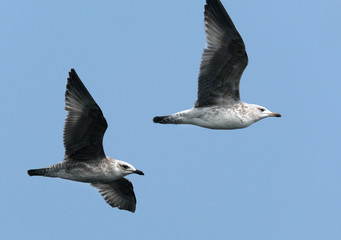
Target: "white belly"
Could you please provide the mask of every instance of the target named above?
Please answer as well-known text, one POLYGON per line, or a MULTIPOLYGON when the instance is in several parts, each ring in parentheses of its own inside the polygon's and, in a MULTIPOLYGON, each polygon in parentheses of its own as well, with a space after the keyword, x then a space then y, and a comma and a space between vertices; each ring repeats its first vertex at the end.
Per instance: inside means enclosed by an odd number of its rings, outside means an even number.
POLYGON ((82 182, 108 182, 116 180, 121 178, 123 176, 119 176, 106 164, 98 164, 98 162, 93 163, 91 162, 82 162, 78 163, 69 165, 64 163, 62 168, 57 171, 53 173, 51 177, 57 177, 70 180, 82 182))
POLYGON ((243 128, 247 127, 253 123, 250 119, 244 116, 240 116, 240 112, 233 108, 219 107, 215 106, 213 107, 199 108, 195 108, 181 112, 176 114, 179 120, 179 123, 186 124, 191 124, 196 125, 207 128, 216 129, 236 129, 243 128))

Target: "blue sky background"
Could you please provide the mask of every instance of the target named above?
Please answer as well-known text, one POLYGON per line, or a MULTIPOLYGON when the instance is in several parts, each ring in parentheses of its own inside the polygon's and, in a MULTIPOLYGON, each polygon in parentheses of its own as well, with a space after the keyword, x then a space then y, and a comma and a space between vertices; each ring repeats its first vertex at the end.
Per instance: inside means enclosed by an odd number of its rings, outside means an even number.
POLYGON ((249 63, 241 82, 241 96, 243 101, 259 104, 282 114, 280 119, 271 118, 263 120, 246 129, 229 131, 210 130, 193 126, 156 125, 152 123, 153 116, 169 114, 192 107, 196 98, 198 69, 205 40, 203 22, 204 0, 140 1, 0 1, 0 30, 1 131, 0 146, 2 155, 0 180, 1 192, 0 239, 226 239, 243 240, 322 239, 335 240, 341 239, 340 113, 341 25, 340 11, 341 2, 336 0, 315 1, 221 0, 244 40, 249 57, 249 63), (43 167, 62 161, 64 152, 62 134, 65 116, 64 95, 69 68, 74 68, 102 110, 109 124, 104 140, 105 154, 126 161, 145 172, 145 176, 132 175, 127 177, 133 182, 138 202, 135 214, 114 209, 106 204, 98 192, 87 184, 57 179, 27 176, 26 169, 43 167))

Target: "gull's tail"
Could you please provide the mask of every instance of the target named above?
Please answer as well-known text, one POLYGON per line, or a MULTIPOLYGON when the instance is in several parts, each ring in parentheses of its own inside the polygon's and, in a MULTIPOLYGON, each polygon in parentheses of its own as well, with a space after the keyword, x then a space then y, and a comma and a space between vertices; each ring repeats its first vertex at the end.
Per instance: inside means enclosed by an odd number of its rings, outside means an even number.
POLYGON ((45 176, 48 171, 49 171, 48 168, 42 168, 40 169, 31 169, 27 171, 28 175, 31 176, 45 176))
POLYGON ((54 177, 58 177, 58 173, 59 171, 64 169, 65 166, 64 166, 63 162, 44 168, 36 169, 31 169, 27 171, 28 175, 31 176, 37 176, 54 177))
POLYGON ((153 118, 153 122, 156 123, 165 124, 169 124, 174 123, 173 118, 172 120, 171 116, 157 116, 153 118))

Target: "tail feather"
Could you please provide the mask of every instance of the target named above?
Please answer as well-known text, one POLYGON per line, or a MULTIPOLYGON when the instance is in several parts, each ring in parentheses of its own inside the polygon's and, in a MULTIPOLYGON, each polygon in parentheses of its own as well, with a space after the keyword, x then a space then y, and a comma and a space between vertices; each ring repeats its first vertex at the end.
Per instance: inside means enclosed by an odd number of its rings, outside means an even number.
POLYGON ((46 168, 42 168, 40 169, 31 169, 27 171, 28 175, 31 176, 44 176, 46 174, 47 170, 46 168))
POLYGON ((153 118, 153 122, 156 123, 165 124, 172 123, 171 120, 170 116, 157 116, 153 118))

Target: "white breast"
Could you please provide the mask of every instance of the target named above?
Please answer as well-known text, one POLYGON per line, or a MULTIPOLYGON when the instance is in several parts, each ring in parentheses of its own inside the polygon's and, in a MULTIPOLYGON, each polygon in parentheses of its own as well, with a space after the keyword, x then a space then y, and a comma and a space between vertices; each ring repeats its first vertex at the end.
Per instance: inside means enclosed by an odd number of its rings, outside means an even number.
POLYGON ((197 125, 203 127, 214 129, 233 129, 244 128, 252 124, 254 122, 249 119, 247 115, 243 114, 237 107, 228 108, 216 106, 212 107, 200 108, 195 108, 188 110, 187 115, 185 120, 184 118, 184 123, 197 125))

